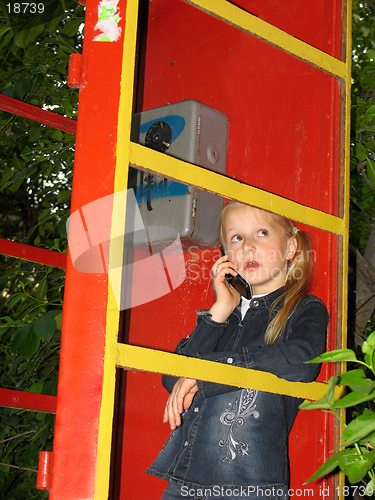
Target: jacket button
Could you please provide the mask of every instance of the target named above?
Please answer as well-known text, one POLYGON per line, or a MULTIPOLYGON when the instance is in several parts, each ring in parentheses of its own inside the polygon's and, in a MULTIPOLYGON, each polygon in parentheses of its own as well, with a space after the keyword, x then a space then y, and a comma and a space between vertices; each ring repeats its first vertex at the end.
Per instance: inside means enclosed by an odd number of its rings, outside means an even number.
POLYGON ((231 358, 227 358, 227 363, 232 364, 233 362, 233 358, 229 357, 231 358))
POLYGON ((253 302, 253 306, 256 307, 260 306, 259 305, 259 301, 255 300, 253 302))
POLYGON ((195 411, 196 413, 199 412, 199 408, 197 407, 195 407, 194 409, 194 413, 195 411))
POLYGON ((189 446, 189 442, 187 441, 184 442, 184 447, 185 447, 189 446))

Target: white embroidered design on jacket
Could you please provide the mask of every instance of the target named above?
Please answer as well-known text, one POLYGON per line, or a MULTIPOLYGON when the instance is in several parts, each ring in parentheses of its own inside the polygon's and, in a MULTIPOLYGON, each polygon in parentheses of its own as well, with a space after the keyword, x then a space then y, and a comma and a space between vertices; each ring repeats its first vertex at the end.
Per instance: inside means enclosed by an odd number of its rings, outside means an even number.
POLYGON ((235 459, 237 455, 248 455, 248 443, 242 440, 237 440, 234 435, 234 430, 236 426, 242 426, 244 423, 244 416, 253 415, 255 419, 259 418, 259 413, 256 409, 256 400, 258 395, 258 391, 250 389, 243 389, 239 398, 236 399, 231 408, 226 410, 220 417, 220 421, 222 424, 230 426, 227 439, 223 439, 219 441, 219 446, 223 447, 226 446, 227 452, 226 456, 223 462, 231 462, 235 459))

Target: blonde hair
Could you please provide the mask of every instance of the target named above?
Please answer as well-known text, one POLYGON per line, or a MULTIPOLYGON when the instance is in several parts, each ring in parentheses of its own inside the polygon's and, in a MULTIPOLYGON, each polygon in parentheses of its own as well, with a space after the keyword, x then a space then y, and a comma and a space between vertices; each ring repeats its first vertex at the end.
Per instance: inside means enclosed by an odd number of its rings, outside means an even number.
MULTIPOLYGON (((308 293, 311 284, 314 271, 314 264, 312 254, 312 246, 310 238, 307 232, 297 229, 293 221, 286 217, 262 209, 258 209, 269 215, 280 226, 284 229, 286 238, 294 236, 297 240, 298 245, 296 253, 294 257, 290 262, 288 269, 283 293, 279 298, 275 300, 270 309, 270 319, 265 335, 265 343, 272 344, 284 334, 287 322, 293 313, 303 296, 308 293), (271 318, 276 307, 279 303, 283 303, 281 308, 271 320, 271 318)), ((221 244, 225 244, 223 230, 224 219, 228 211, 232 208, 240 206, 249 206, 233 200, 231 200, 225 206, 220 214, 219 231, 219 237, 221 244)))

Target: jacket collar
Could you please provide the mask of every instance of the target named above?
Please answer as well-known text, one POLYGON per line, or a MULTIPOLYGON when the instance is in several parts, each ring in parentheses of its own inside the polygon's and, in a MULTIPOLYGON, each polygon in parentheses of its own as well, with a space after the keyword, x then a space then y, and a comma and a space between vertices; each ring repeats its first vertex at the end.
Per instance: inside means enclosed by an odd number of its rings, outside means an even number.
POLYGON ((260 302, 258 307, 265 307, 270 308, 273 303, 277 298, 281 296, 284 291, 284 287, 282 287, 268 294, 261 297, 255 297, 252 301, 252 302, 256 301, 260 302))
MULTIPOLYGON (((266 295, 259 297, 254 297, 250 302, 249 309, 258 309, 265 308, 269 309, 273 303, 277 298, 281 296, 284 291, 284 287, 282 287, 266 295)), ((241 309, 240 304, 234 311, 235 315, 241 318, 241 309)))

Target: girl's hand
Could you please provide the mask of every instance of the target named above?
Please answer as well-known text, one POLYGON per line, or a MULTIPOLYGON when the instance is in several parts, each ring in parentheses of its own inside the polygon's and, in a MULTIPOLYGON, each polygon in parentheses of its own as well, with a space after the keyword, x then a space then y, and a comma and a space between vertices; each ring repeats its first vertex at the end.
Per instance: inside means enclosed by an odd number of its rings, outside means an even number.
POLYGON ((237 265, 229 261, 226 255, 216 261, 212 268, 213 283, 216 299, 216 301, 211 308, 210 311, 213 320, 217 322, 224 322, 230 315, 240 302, 241 296, 228 282, 225 278, 226 273, 236 277, 237 274, 235 270, 237 265))
POLYGON ((164 423, 169 422, 171 430, 175 430, 177 426, 181 426, 181 418, 180 416, 184 410, 188 409, 191 405, 194 397, 198 389, 196 382, 196 380, 184 378, 179 378, 175 384, 165 406, 163 421, 164 423))

